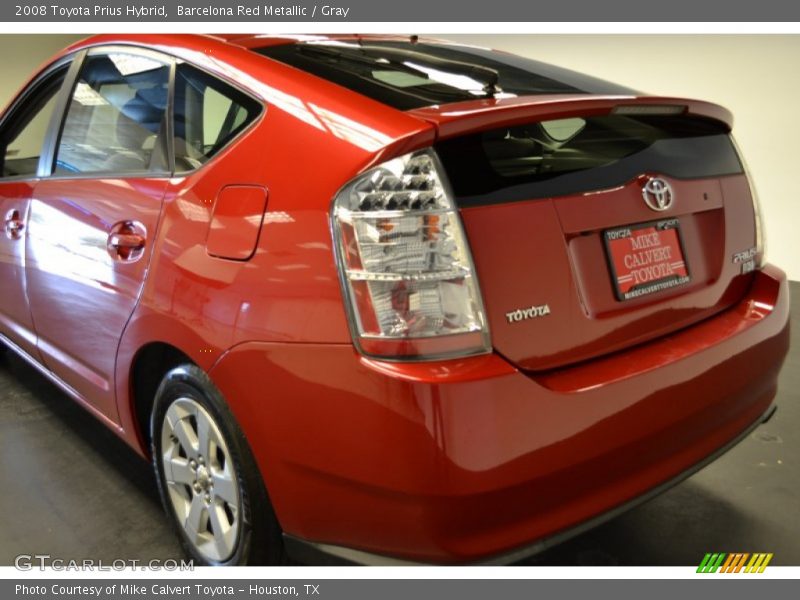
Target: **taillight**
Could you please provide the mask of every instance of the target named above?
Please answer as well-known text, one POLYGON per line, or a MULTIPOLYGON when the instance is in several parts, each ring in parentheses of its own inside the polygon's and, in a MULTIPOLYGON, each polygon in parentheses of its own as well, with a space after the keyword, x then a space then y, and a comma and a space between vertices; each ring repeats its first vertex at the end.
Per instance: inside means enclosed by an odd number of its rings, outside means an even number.
POLYGON ((752 200, 754 214, 755 228, 756 268, 761 268, 766 262, 766 241, 763 222, 763 217, 760 202, 752 175, 750 171, 740 148, 733 137, 731 136, 744 172, 747 179, 752 200))
POLYGON ((489 337, 478 285, 464 231, 437 157, 432 150, 422 150, 388 161, 362 174, 343 188, 334 201, 332 216, 337 255, 354 341, 364 354, 381 357, 426 359, 485 352, 489 350, 489 337))

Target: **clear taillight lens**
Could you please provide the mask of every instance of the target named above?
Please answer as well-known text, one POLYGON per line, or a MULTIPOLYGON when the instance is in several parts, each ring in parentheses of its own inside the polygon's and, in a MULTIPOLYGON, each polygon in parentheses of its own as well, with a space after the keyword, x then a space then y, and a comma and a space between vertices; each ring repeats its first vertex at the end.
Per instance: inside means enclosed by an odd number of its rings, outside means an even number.
POLYGON ((767 246, 765 232, 763 222, 763 215, 759 198, 751 175, 747 175, 750 186, 751 195, 753 199, 753 203, 755 219, 757 266, 759 268, 763 267, 766 262, 766 254, 767 246))
POLYGON ((448 191, 441 168, 433 151, 424 150, 396 158, 366 172, 347 185, 338 195, 333 205, 333 224, 338 258, 355 341, 364 354, 384 357, 427 358, 488 352, 488 333, 478 286, 460 218, 448 191))
POLYGON ((733 137, 731 136, 748 182, 752 200, 754 213, 755 227, 756 268, 761 268, 766 262, 766 243, 762 211, 754 180, 741 150, 733 137))

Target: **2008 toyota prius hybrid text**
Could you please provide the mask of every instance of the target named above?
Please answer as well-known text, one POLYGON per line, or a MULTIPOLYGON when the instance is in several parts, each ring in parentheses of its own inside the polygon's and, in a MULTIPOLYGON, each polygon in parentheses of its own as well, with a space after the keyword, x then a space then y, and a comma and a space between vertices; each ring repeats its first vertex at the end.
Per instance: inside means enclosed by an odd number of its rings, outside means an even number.
POLYGON ((655 97, 563 69, 482 48, 397 36, 245 36, 145 35, 93 37, 65 50, 31 79, 1 117, 0 338, 153 463, 164 505, 187 553, 200 564, 280 563, 288 557, 361 563, 506 563, 543 549, 658 493, 712 461, 770 416, 788 341, 788 294, 785 273, 765 262, 758 201, 731 133, 732 115, 717 104, 681 98, 655 97))

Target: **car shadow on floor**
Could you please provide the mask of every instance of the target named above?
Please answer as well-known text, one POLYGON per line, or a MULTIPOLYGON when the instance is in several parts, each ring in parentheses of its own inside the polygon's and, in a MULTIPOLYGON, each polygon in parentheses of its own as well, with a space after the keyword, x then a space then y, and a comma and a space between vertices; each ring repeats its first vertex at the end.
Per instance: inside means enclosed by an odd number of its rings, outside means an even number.
POLYGON ((687 566, 698 565, 706 552, 728 549, 728 540, 739 538, 751 525, 749 515, 717 493, 690 479, 665 493, 604 524, 519 563, 523 565, 554 566, 687 566))

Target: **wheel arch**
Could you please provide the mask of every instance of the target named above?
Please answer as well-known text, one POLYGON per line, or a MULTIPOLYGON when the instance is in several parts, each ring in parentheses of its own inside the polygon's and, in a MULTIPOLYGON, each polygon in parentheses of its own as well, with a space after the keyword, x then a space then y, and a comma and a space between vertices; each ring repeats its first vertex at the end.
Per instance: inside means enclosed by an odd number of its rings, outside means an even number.
POLYGON ((169 371, 182 364, 196 364, 189 356, 173 345, 163 342, 150 342, 138 350, 131 364, 130 371, 130 412, 140 445, 145 454, 149 456, 151 438, 150 425, 150 417, 155 398, 155 393, 163 379, 169 371))
POLYGON ((193 364, 207 372, 224 352, 230 340, 216 339, 212 332, 188 324, 163 311, 158 310, 143 301, 138 306, 123 332, 117 352, 115 373, 116 399, 122 438, 144 458, 150 459, 149 411, 152 407, 154 394, 161 380, 168 371, 180 364, 193 364))

